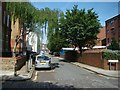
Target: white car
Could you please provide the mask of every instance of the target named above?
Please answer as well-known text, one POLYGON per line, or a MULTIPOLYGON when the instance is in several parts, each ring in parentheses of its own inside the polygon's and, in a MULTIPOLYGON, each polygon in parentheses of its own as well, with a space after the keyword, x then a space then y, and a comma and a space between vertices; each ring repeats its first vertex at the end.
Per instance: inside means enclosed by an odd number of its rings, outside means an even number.
POLYGON ((51 68, 51 58, 47 57, 49 56, 41 55, 37 55, 35 61, 35 68, 51 68))

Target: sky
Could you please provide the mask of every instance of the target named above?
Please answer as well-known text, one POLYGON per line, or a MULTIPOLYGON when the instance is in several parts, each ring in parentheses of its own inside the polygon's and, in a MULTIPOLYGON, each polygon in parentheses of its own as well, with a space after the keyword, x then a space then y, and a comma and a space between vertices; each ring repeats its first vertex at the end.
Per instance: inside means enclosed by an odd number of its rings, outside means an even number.
MULTIPOLYGON (((86 11, 87 10, 93 8, 94 8, 94 11, 98 14, 99 18, 97 19, 99 19, 102 26, 105 26, 105 21, 117 15, 118 15, 118 2, 31 2, 33 6, 34 6, 39 9, 47 7, 53 10, 54 9, 58 9, 64 11, 62 12, 66 12, 67 9, 72 9, 74 5, 78 5, 78 9, 83 9, 84 7, 86 11)), ((120 12, 119 13, 120 15, 120 12)))

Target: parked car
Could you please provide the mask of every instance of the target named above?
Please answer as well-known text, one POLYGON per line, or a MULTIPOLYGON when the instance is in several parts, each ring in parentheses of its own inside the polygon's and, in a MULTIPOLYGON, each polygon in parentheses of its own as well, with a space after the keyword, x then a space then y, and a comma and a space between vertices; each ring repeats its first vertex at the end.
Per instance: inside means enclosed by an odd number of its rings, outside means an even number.
POLYGON ((37 55, 35 61, 35 68, 51 68, 52 66, 51 62, 51 58, 47 56, 43 55, 37 55))

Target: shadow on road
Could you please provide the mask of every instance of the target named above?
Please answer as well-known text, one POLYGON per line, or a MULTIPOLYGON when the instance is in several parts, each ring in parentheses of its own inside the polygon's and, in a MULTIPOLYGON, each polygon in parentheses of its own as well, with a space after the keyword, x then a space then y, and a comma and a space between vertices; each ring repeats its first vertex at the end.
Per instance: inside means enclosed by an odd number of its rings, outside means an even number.
POLYGON ((52 65, 53 69, 61 67, 59 65, 59 64, 60 63, 52 63, 52 65))
POLYGON ((73 60, 71 60, 59 59, 59 62, 66 62, 68 63, 73 62, 77 62, 73 60))
MULTIPOLYGON (((56 82, 35 82, 30 80, 28 81, 18 81, 20 82, 16 81, 12 82, 13 81, 6 81, 3 83, 2 84, 2 89, 0 90, 107 90, 110 88, 76 88, 72 85, 67 85, 63 84, 61 85, 56 82)), ((118 90, 118 88, 112 88, 109 90, 118 90)))
POLYGON ((25 90, 23 89, 28 90, 26 89, 31 90, 39 90, 37 89, 42 90, 58 90, 56 89, 63 90, 77 90, 74 86, 70 85, 66 85, 62 84, 64 85, 59 85, 58 83, 54 82, 55 83, 51 82, 36 82, 29 80, 27 81, 14 81, 12 84, 12 81, 4 81, 4 83, 2 83, 2 90, 22 90, 20 89, 25 90))

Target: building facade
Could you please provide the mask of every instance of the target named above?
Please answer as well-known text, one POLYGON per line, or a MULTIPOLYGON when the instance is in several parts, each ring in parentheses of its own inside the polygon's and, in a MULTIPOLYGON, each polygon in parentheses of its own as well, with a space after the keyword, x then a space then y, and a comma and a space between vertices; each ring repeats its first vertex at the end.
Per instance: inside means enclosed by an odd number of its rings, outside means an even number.
POLYGON ((28 51, 30 51, 38 53, 40 52, 40 40, 38 35, 36 34, 38 33, 33 32, 29 32, 28 36, 27 34, 26 37, 26 46, 28 51))
POLYGON ((6 11, 6 2, 2 2, 1 4, 2 8, 2 27, 1 31, 0 31, 2 35, 0 36, 2 36, 0 40, 2 41, 0 41, 2 46, 0 47, 2 47, 1 52, 2 52, 2 56, 11 56, 11 44, 10 43, 11 39, 10 41, 11 37, 11 22, 9 13, 6 11))
POLYGON ((118 15, 107 20, 106 20, 105 24, 106 22, 106 44, 109 45, 110 44, 112 40, 114 40, 118 43, 119 43, 120 46, 120 14, 118 15))
POLYGON ((98 39, 97 40, 96 46, 106 46, 106 31, 105 27, 101 27, 103 28, 100 28, 100 32, 97 36, 98 39))
POLYGON ((5 56, 11 57, 12 55, 13 50, 16 42, 16 37, 22 36, 21 37, 21 42, 20 40, 16 48, 16 52, 19 53, 17 54, 24 53, 26 46, 26 39, 25 28, 24 30, 22 29, 21 28, 20 20, 18 18, 14 21, 10 18, 13 17, 9 15, 11 14, 6 10, 6 4, 8 3, 4 2, 1 2, 0 5, 0 11, 2 14, 1 18, 2 22, 1 23, 2 27, 1 28, 3 29, 0 29, 1 34, 0 37, 1 35, 0 40, 0 46, 1 44, 0 52, 3 54, 0 56, 7 57, 5 56))

